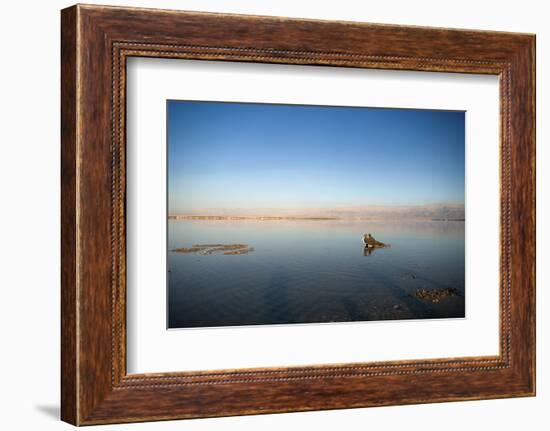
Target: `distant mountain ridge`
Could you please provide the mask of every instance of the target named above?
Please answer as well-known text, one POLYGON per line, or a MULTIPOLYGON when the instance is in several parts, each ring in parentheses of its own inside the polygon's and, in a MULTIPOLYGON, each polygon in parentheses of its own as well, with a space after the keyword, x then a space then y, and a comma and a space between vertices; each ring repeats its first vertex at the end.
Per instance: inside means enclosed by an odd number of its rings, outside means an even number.
POLYGON ((411 219, 444 220, 465 220, 465 207, 461 204, 442 204, 414 205, 388 206, 378 205, 332 208, 289 209, 275 208, 212 208, 189 211, 178 213, 170 213, 172 218, 198 218, 202 216, 209 218, 215 217, 222 218, 227 218, 231 217, 251 219, 258 218, 268 218, 313 219, 317 218, 352 219, 411 219))

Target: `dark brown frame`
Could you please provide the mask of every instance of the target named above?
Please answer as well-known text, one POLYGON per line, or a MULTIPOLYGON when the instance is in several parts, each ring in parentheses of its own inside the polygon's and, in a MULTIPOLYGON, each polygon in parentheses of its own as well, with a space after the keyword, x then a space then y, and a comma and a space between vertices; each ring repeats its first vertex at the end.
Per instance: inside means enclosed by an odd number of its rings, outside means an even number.
POLYGON ((127 8, 77 5, 62 11, 61 43, 62 49, 62 151, 62 327, 61 419, 76 425, 328 409, 525 396, 535 395, 535 35, 412 27, 127 8), (408 70, 493 74, 500 76, 501 158, 501 208, 500 355, 493 357, 446 358, 430 360, 256 369, 127 375, 125 361, 125 67, 127 57, 136 56, 408 70))

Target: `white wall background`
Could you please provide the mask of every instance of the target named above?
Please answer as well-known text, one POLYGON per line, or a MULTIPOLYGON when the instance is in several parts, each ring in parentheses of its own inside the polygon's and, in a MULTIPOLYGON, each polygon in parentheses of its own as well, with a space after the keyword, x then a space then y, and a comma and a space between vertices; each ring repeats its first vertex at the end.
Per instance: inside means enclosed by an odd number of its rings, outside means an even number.
MULTIPOLYGON (((0 19, 2 58, 0 66, 0 203, 0 283, 2 295, 0 314, 2 347, 0 351, 0 427, 9 430, 29 429, 52 430, 71 428, 58 420, 59 401, 59 177, 59 10, 72 4, 66 1, 46 1, 4 2, 0 19)), ((550 229, 544 220, 550 220, 550 193, 544 191, 550 184, 550 151, 547 146, 550 130, 546 120, 550 115, 550 40, 549 13, 543 0, 489 1, 463 0, 459 2, 388 0, 382 2, 281 0, 248 1, 228 0, 134 0, 113 2, 104 0, 100 3, 150 7, 387 23, 527 32, 537 33, 538 247, 538 397, 530 398, 271 415, 98 427, 94 429, 177 430, 340 429, 379 429, 464 430, 488 427, 501 430, 532 429, 547 429, 550 419, 550 341, 549 296, 544 290, 550 281, 550 272, 543 264, 549 260, 550 229)))

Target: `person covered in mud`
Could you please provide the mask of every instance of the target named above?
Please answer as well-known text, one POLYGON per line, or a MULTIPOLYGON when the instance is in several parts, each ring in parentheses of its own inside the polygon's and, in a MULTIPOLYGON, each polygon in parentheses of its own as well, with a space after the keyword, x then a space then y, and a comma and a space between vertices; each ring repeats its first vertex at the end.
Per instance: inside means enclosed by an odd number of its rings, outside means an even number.
POLYGON ((374 248, 381 247, 379 248, 385 247, 389 246, 388 245, 377 240, 369 233, 363 235, 363 242, 365 246, 365 248, 374 248))

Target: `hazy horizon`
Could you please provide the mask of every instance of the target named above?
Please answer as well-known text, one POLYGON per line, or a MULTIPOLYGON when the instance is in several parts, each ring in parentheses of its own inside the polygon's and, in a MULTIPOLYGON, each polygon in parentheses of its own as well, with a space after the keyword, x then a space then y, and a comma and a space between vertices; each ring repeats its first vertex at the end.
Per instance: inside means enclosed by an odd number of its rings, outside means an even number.
POLYGON ((442 204, 418 205, 390 205, 382 206, 378 205, 323 208, 205 208, 176 213, 170 213, 169 216, 190 216, 248 217, 329 217, 343 219, 368 218, 372 219, 381 218, 436 219, 465 219, 465 206, 461 204, 442 204))
POLYGON ((168 214, 193 214, 216 211, 231 215, 249 214, 259 212, 269 215, 340 211, 401 211, 405 208, 419 210, 435 207, 464 207, 464 112, 420 110, 208 102, 168 101, 168 214))

